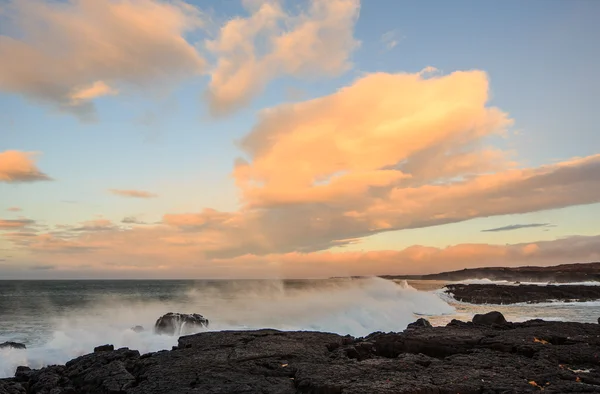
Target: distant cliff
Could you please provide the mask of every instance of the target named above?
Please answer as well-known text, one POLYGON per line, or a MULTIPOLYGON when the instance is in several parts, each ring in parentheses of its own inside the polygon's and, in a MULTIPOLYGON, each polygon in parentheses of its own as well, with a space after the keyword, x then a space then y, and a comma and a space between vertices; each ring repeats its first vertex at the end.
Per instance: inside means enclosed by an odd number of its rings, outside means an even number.
POLYGON ((484 279, 529 282, 557 282, 561 283, 570 282, 600 281, 600 262, 594 262, 590 263, 565 264, 561 265, 544 267, 529 266, 521 267, 486 267, 424 275, 385 275, 380 277, 387 279, 428 280, 435 280, 458 281, 472 279, 484 279))

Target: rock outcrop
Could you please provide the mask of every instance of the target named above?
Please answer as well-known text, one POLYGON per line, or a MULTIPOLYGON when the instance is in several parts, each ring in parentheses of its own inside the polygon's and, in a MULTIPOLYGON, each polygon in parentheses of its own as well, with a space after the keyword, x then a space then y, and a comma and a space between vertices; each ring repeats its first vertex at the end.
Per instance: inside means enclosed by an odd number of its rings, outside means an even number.
POLYGON ((472 279, 480 279, 499 280, 527 282, 543 282, 547 283, 554 282, 564 283, 575 282, 596 281, 600 282, 600 262, 565 264, 553 266, 539 267, 535 266, 513 267, 490 267, 472 268, 455 271, 432 274, 420 275, 385 275, 380 277, 387 279, 420 280, 429 280, 460 281, 472 279))
POLYGON ((476 304, 503 304, 526 303, 535 303, 555 301, 587 301, 600 300, 600 286, 568 285, 548 285, 544 286, 536 285, 507 285, 485 284, 448 284, 445 291, 452 294, 458 301, 476 304))
POLYGON ((316 332, 284 332, 273 330, 210 332, 181 337, 175 350, 143 354, 126 348, 89 354, 75 359, 62 366, 50 366, 39 370, 19 369, 14 378, 0 380, 0 394, 93 394, 118 393, 122 394, 261 393, 341 393, 420 394, 531 393, 542 391, 546 393, 585 393, 600 392, 600 324, 533 321, 523 323, 506 323, 502 325, 483 325, 457 321, 445 327, 421 327, 398 333, 375 333, 363 338, 316 332))
POLYGON ((21 343, 9 341, 1 343, 0 344, 0 349, 10 348, 17 349, 26 349, 26 345, 21 343))
POLYGON ((199 314, 186 314, 169 312, 158 319, 155 324, 154 330, 156 334, 179 335, 187 334, 199 331, 202 327, 208 327, 209 323, 208 319, 199 314))

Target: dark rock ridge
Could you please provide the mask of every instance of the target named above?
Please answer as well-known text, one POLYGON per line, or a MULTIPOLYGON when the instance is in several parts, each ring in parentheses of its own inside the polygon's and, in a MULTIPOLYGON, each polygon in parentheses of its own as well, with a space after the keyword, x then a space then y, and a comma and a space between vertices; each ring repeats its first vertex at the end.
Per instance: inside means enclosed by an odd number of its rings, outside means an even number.
POLYGON ((14 378, 0 380, 0 394, 112 394, 274 393, 356 394, 360 393, 399 394, 445 394, 538 393, 600 393, 600 324, 534 321, 486 325, 455 321, 445 327, 421 327, 398 333, 374 333, 362 338, 317 332, 284 332, 273 330, 208 332, 180 337, 174 350, 141 355, 136 351, 125 348, 85 355, 61 365, 34 370, 24 367, 18 369, 14 378))
POLYGON ((194 332, 203 327, 208 327, 209 323, 208 319, 199 314, 186 314, 169 312, 158 319, 155 324, 154 330, 156 334, 177 335, 194 332))
POLYGON ((499 304, 532 303, 548 302, 556 300, 561 301, 592 301, 600 299, 600 286, 568 285, 559 285, 561 286, 549 285, 542 286, 536 285, 506 285, 484 284, 448 284, 445 291, 452 294, 458 301, 476 304, 499 304))
POLYGON ((8 342, 0 343, 0 349, 6 348, 21 349, 26 349, 26 345, 24 344, 15 342, 7 341, 8 342))
POLYGON ((486 267, 424 275, 386 275, 381 277, 387 279, 433 280, 455 281, 459 281, 471 279, 484 279, 529 282, 557 282, 561 283, 591 281, 600 281, 600 262, 594 262, 592 263, 568 264, 544 267, 527 266, 523 267, 486 267))

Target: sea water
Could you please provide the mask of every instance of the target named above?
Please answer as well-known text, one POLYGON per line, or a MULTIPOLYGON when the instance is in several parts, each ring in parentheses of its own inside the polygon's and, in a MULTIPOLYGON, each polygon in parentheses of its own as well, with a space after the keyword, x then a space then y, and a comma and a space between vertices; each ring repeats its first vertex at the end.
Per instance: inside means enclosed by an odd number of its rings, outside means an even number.
POLYGON ((418 317, 426 317, 435 325, 442 325, 454 318, 468 320, 476 313, 499 310, 511 321, 520 321, 536 318, 589 322, 596 322, 600 314, 600 303, 568 303, 520 304, 509 306, 474 305, 458 302, 443 291, 444 282, 421 282, 391 281, 378 278, 359 279, 300 280, 170 281, 0 281, 0 342, 13 341, 26 344, 27 350, 0 349, 0 377, 12 376, 17 366, 24 365, 36 368, 52 364, 59 364, 92 351, 95 346, 106 344, 138 350, 143 353, 170 348, 177 343, 177 337, 153 334, 155 320, 167 312, 199 313, 210 319, 209 331, 269 328, 284 330, 313 330, 363 336, 375 331, 401 331, 418 317), (146 329, 142 332, 134 332, 131 328, 140 325, 146 329))

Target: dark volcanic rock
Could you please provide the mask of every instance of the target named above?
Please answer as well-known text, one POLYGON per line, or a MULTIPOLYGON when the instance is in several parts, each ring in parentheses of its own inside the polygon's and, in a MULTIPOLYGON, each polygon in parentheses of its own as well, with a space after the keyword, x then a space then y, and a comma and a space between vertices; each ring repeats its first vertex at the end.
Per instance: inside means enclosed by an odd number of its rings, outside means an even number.
POLYGON ((189 333, 203 327, 207 327, 209 325, 209 321, 200 314, 185 314, 169 312, 161 317, 156 321, 154 331, 158 334, 177 335, 189 333))
POLYGON ((26 345, 24 344, 15 342, 7 341, 8 342, 0 343, 0 349, 6 348, 21 349, 26 349, 26 345))
POLYGON ((412 323, 408 324, 407 329, 423 328, 428 327, 432 327, 431 323, 427 320, 423 318, 419 318, 419 319, 412 323))
POLYGON ((141 356, 138 352, 124 349, 89 354, 70 361, 64 366, 51 366, 38 370, 24 371, 12 379, 0 379, 0 394, 114 394, 271 393, 379 393, 422 394, 529 393, 540 392, 542 387, 546 393, 583 393, 600 392, 600 325, 535 320, 523 323, 511 323, 501 326, 485 326, 468 323, 423 329, 406 330, 401 333, 374 333, 364 338, 343 337, 335 334, 312 332, 282 332, 274 330, 209 332, 181 337, 175 350, 152 353, 141 356))
POLYGON ((473 324, 492 326, 493 325, 502 325, 508 323, 502 313, 496 311, 492 311, 485 314, 475 314, 472 320, 473 324))
POLYGON ((531 303, 547 302, 556 300, 561 301, 591 301, 600 299, 600 286, 570 285, 562 285, 558 286, 552 285, 543 286, 522 284, 517 286, 509 285, 481 284, 450 284, 446 286, 446 292, 452 294, 458 301, 476 304, 498 304, 531 303))
POLYGON ((113 351, 114 350, 114 346, 111 344, 105 344, 107 345, 102 345, 94 348, 94 353, 99 352, 109 351, 113 351))
POLYGON ((565 264, 555 266, 539 267, 532 266, 518 267, 486 267, 424 275, 388 275, 380 277, 387 279, 436 280, 453 281, 459 281, 471 279, 482 279, 531 282, 557 282, 562 283, 592 281, 600 281, 600 262, 587 263, 565 264))

